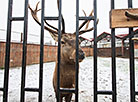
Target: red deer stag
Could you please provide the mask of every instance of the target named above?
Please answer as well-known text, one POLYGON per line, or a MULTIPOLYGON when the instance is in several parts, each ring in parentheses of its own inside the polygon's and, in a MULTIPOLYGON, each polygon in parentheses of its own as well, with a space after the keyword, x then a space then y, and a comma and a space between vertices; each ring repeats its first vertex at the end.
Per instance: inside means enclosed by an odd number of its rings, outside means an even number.
MULTIPOLYGON (((76 32, 73 33, 73 34, 65 32, 65 26, 63 16, 62 18, 62 27, 61 44, 61 56, 60 73, 60 87, 63 88, 74 88, 75 84, 75 57, 76 51, 75 44, 76 40, 75 36, 76 32)), ((56 42, 58 39, 58 29, 53 26, 49 24, 45 21, 46 26, 45 24, 44 29, 48 31, 56 42)), ((88 29, 88 27, 87 27, 90 21, 88 20, 86 20, 80 25, 79 30, 79 35, 80 35, 87 32, 92 31, 94 29, 93 27, 88 29), (84 25, 86 25, 86 29, 85 30, 81 30, 84 25)), ((35 10, 33 10, 29 5, 29 8, 31 12, 33 18, 40 26, 41 24, 37 16, 37 12, 41 9, 38 9, 38 7, 39 1, 36 6, 35 10)), ((56 60, 55 72, 54 70, 53 81, 53 85, 55 92, 57 98, 57 69, 58 64, 56 60)), ((72 94, 73 93, 61 93, 60 96, 60 102, 62 102, 63 98, 64 96, 65 98, 65 102, 71 102, 72 94)), ((85 55, 81 48, 79 46, 79 62, 81 62, 85 57, 85 55)), ((92 16, 93 11, 92 11, 89 16, 92 16)), ((81 44, 81 40, 79 40, 80 42, 81 44)))

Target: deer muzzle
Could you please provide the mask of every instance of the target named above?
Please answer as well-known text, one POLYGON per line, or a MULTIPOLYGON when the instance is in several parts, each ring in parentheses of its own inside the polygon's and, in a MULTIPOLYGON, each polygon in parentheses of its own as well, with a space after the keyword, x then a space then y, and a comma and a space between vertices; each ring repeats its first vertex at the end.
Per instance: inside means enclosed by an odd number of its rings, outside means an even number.
MULTIPOLYGON (((85 57, 85 53, 80 49, 78 53, 79 61, 80 63, 85 57)), ((76 50, 74 50, 72 54, 72 56, 70 56, 70 59, 73 59, 75 63, 76 61, 75 57, 76 55, 76 50)))

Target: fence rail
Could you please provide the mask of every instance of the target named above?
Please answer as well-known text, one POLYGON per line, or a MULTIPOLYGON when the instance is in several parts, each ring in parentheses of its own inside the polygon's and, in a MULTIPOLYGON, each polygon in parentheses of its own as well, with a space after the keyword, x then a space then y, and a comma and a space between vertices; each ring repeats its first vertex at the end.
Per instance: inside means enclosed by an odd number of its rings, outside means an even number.
MULTIPOLYGON (((13 51, 14 52, 12 48, 14 45, 12 45, 11 40, 12 34, 11 36, 12 30, 12 22, 17 21, 22 21, 24 22, 23 35, 23 39, 22 44, 19 44, 20 46, 19 52, 20 56, 20 62, 22 67, 21 76, 21 89, 20 102, 24 102, 25 100, 25 96, 26 92, 38 92, 38 102, 42 102, 42 98, 43 80, 43 64, 45 60, 45 56, 50 56, 50 53, 47 53, 48 50, 56 51, 57 52, 58 67, 57 75, 58 79, 57 86, 58 94, 58 98, 57 102, 61 101, 60 100, 60 93, 64 92, 68 92, 75 93, 75 102, 79 102, 79 91, 78 93, 79 87, 78 70, 79 65, 78 58, 79 45, 78 41, 79 35, 79 20, 94 20, 94 34, 93 32, 94 38, 94 45, 92 50, 88 49, 91 50, 90 55, 92 52, 94 64, 93 66, 94 70, 94 77, 93 75, 94 80, 93 87, 94 85, 93 92, 93 102, 97 102, 98 100, 98 95, 112 95, 112 102, 117 102, 117 89, 116 76, 117 78, 116 69, 116 60, 117 50, 115 38, 116 30, 117 29, 113 28, 111 30, 111 39, 112 37, 111 46, 111 57, 112 63, 111 61, 112 67, 111 65, 112 75, 112 89, 107 91, 103 90, 98 90, 98 69, 97 67, 99 63, 97 63, 98 50, 97 45, 97 0, 93 0, 94 16, 92 17, 80 17, 79 14, 79 0, 76 0, 76 61, 75 66, 76 70, 75 83, 75 88, 73 89, 61 89, 60 86, 60 77, 59 79, 60 71, 60 65, 61 59, 60 61, 61 45, 61 34, 62 14, 62 0, 59 0, 59 4, 58 17, 46 17, 44 16, 45 8, 45 0, 41 0, 41 8, 42 6, 41 13, 41 27, 40 42, 40 46, 35 45, 35 48, 34 53, 36 53, 37 63, 38 61, 40 65, 39 68, 39 88, 31 88, 25 87, 26 77, 26 66, 28 63, 27 57, 29 52, 29 47, 32 47, 31 46, 27 45, 28 36, 28 0, 25 0, 24 7, 24 17, 14 17, 12 16, 13 4, 13 0, 9 0, 8 7, 7 32, 6 38, 6 42, 3 51, 5 51, 0 57, 3 55, 5 59, 4 61, 3 59, 4 65, 4 85, 0 89, 3 93, 3 102, 8 102, 9 76, 9 72, 10 64, 14 61, 10 59, 12 56, 11 52, 13 51), (55 50, 55 46, 53 46, 53 49, 45 48, 44 43, 44 20, 58 20, 58 45, 57 50, 55 50)), ((132 39, 134 34, 133 29, 134 28, 129 28, 129 52, 128 52, 130 63, 129 61, 130 69, 130 93, 131 99, 130 97, 130 102, 135 102, 135 98, 138 93, 136 90, 135 85, 135 73, 134 52, 134 42, 132 39)), ((111 0, 111 10, 115 9, 115 0, 111 0)), ((128 0, 128 8, 132 8, 132 0, 128 0)), ((13 32, 16 33, 18 32, 13 32)))

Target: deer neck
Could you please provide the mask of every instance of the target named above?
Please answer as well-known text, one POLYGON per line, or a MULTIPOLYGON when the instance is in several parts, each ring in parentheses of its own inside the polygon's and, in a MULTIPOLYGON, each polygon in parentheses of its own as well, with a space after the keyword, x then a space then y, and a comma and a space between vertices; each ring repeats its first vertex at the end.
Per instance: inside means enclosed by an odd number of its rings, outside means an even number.
POLYGON ((63 58, 61 58, 61 64, 66 65, 75 65, 76 61, 75 63, 73 59, 72 60, 68 60, 63 58))

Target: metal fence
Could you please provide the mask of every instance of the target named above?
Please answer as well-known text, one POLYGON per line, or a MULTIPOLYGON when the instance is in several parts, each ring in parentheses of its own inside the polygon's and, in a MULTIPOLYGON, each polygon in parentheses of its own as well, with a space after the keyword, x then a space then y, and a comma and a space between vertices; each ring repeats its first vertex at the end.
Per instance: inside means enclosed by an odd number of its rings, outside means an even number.
MULTIPOLYGON (((25 87, 26 65, 27 45, 28 24, 28 0, 25 0, 25 3, 24 8, 25 6, 24 13, 24 17, 14 17, 12 16, 13 0, 9 0, 8 9, 8 13, 7 28, 6 43, 6 47, 5 64, 4 80, 4 84, 3 88, 0 88, 0 91, 3 91, 3 102, 8 102, 8 92, 9 74, 9 70, 10 52, 11 34, 11 32, 12 22, 17 21, 24 21, 24 25, 23 40, 23 46, 22 63, 22 67, 21 84, 21 95, 20 102, 24 102, 25 100, 25 92, 37 92, 39 93, 38 98, 39 96, 38 101, 41 102, 42 102, 42 96, 43 78, 43 67, 44 43, 44 20, 58 20, 58 29, 59 27, 58 36, 59 34, 58 39, 58 76, 58 91, 59 95, 65 89, 60 89, 60 81, 59 77, 60 69, 60 56, 61 38, 61 24, 62 20, 61 15, 62 14, 61 12, 62 6, 61 8, 62 2, 63 1, 59 0, 59 13, 58 17, 46 17, 44 16, 45 0, 41 0, 41 8, 42 6, 41 15, 41 32, 40 49, 40 60, 39 77, 39 88, 29 88, 25 87)), ((66 90, 66 92, 71 92, 75 93, 75 101, 78 102, 78 49, 79 51, 78 46, 80 45, 78 45, 79 25, 79 20, 84 20, 89 18, 85 17, 79 17, 79 0, 76 0, 76 53, 77 51, 76 56, 76 82, 75 89, 73 90, 66 90)), ((95 16, 95 36, 96 38, 96 9, 94 10, 95 16)), ((95 9, 96 7, 96 0, 94 1, 95 9)), ((58 101, 59 102, 59 98, 58 101)))
MULTIPOLYGON (((97 102, 98 98, 97 96, 100 95, 112 95, 112 100, 113 102, 117 102, 117 93, 116 78, 116 52, 115 47, 116 49, 115 43, 116 45, 115 36, 115 28, 112 28, 111 31, 112 39, 111 43, 112 51, 112 90, 106 91, 99 91, 97 87, 97 75, 98 77, 97 72, 97 45, 95 41, 94 47, 95 45, 94 50, 95 48, 94 53, 94 102, 97 102)), ((134 61, 134 41, 132 40, 133 36, 133 28, 129 28, 129 52, 130 50, 129 55, 130 57, 129 58, 130 62, 129 60, 130 66, 130 102, 135 102, 135 96, 138 95, 138 92, 135 91, 135 71, 134 64, 135 66, 134 61)), ((115 9, 115 0, 111 0, 111 10, 114 9, 115 9)), ((132 0, 128 0, 128 8, 132 8, 132 0)))
MULTIPOLYGON (((112 90, 107 91, 103 91, 102 89, 102 91, 98 90, 97 85, 97 76, 98 78, 97 71, 97 44, 95 41, 94 47, 95 45, 94 50, 94 102, 97 102, 98 98, 97 96, 100 95, 112 95, 112 100, 113 102, 117 102, 117 93, 116 78, 116 52, 115 47, 116 49, 115 43, 116 45, 115 36, 115 28, 112 28, 111 31, 112 39, 111 43, 112 51, 112 90)), ((130 66, 130 102, 135 102, 135 96, 138 95, 138 92, 135 91, 135 71, 134 64, 135 66, 134 61, 134 41, 132 40, 133 36, 133 28, 129 28, 129 56, 130 56, 129 58, 130 62, 129 60, 130 66)), ((115 9, 115 0, 111 0, 111 10, 114 9, 115 9)), ((132 0, 128 0, 128 8, 132 8, 132 0)), ((96 40, 96 37, 95 38, 96 40)))
MULTIPOLYGON (((59 0, 59 12, 58 17, 46 17, 44 16, 45 0, 41 0, 41 8, 42 6, 41 15, 41 32, 40 51, 40 58, 39 77, 39 88, 29 88, 25 87, 26 66, 26 59, 27 45, 28 17, 28 0, 25 0, 25 6, 24 13, 24 17, 13 17, 12 14, 12 10, 13 0, 9 0, 8 13, 7 29, 6 44, 5 66, 4 79, 4 83, 3 88, 0 88, 0 91, 3 91, 3 102, 8 102, 8 92, 9 74, 9 70, 10 52, 11 32, 11 28, 13 20, 14 21, 24 21, 23 44, 22 64, 22 68, 21 91, 21 95, 20 102, 24 102, 25 100, 25 92, 37 92, 39 93, 38 98, 39 96, 38 101, 41 102, 42 102, 42 97, 43 77, 43 58, 44 52, 43 54, 44 48, 44 20, 58 20, 58 29, 59 27, 58 33, 59 37, 58 35, 58 71, 58 94, 59 96, 61 92, 70 92, 75 93, 75 102, 78 102, 79 97, 78 88, 79 88, 78 79, 78 49, 79 51, 78 45, 79 25, 79 20, 84 20, 89 18, 85 17, 79 17, 79 0, 76 0, 76 53, 76 82, 75 89, 71 90, 68 90, 60 89, 60 81, 59 77, 60 71, 60 57, 61 37, 61 32, 62 12, 62 2, 63 1, 59 0)), ((112 95, 112 101, 115 102, 117 101, 117 97, 116 78, 116 62, 115 39, 115 29, 111 29, 112 39, 112 44, 111 42, 112 50, 112 90, 106 91, 99 91, 97 85, 97 76, 98 78, 97 69, 97 24, 96 25, 97 17, 97 0, 93 0, 94 14, 94 55, 93 53, 94 61, 94 99, 91 101, 96 102, 97 102, 98 98, 98 95, 112 95)), ((129 32, 130 36, 129 38, 130 50, 130 86, 131 94, 130 92, 131 98, 130 102, 135 102, 135 95, 138 95, 138 92, 135 91, 135 79, 134 60, 134 42, 130 39, 132 38, 133 28, 129 28, 129 32)), ((115 6, 114 0, 111 0, 111 10, 115 8, 114 4, 115 6)), ((132 0, 128 0, 128 8, 132 8, 132 0)))

